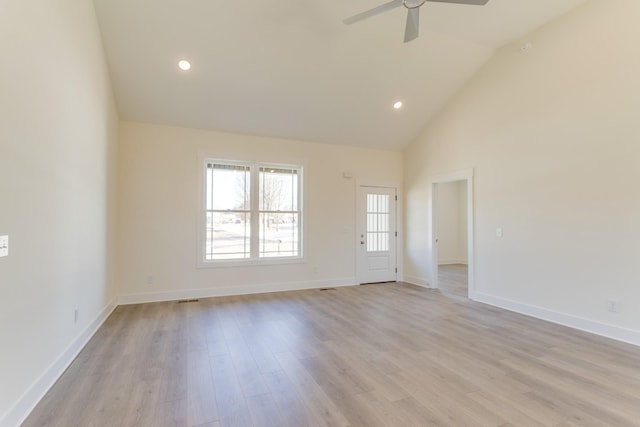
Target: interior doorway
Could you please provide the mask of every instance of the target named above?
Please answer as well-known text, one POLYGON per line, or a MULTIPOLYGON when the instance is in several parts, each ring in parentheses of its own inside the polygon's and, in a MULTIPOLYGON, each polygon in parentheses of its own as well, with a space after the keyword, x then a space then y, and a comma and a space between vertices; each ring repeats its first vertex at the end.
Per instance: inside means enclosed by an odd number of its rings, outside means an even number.
POLYGON ((473 171, 469 170, 452 174, 436 176, 431 179, 430 211, 431 221, 431 245, 432 251, 431 268, 432 272, 431 286, 439 289, 441 280, 443 290, 459 295, 463 295, 467 298, 472 298, 473 292, 473 171))

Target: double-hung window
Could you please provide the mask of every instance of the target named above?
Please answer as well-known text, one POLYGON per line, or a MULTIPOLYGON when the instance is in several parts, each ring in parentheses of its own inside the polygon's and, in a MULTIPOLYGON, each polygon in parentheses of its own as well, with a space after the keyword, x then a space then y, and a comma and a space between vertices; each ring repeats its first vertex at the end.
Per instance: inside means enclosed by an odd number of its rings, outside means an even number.
POLYGON ((207 262, 242 260, 293 259, 301 257, 302 215, 301 202, 302 186, 302 168, 298 166, 254 163, 207 159, 205 163, 204 184, 204 223, 203 262, 207 262))

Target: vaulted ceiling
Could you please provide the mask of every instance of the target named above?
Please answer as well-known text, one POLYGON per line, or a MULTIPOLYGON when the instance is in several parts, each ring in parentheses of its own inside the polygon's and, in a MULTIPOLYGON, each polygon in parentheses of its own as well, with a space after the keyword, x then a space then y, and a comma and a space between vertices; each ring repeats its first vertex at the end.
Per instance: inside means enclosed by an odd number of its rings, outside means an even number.
POLYGON ((578 6, 585 0, 490 0, 485 7, 429 2, 420 7, 420 38, 403 44, 406 10, 402 7, 349 26, 342 24, 343 19, 381 4, 385 0, 277 0, 244 2, 240 0, 95 0, 98 15, 121 119, 171 125, 295 139, 324 143, 343 144, 395 150, 401 150, 417 135, 450 98, 491 56, 496 49, 510 43, 522 43, 526 34, 578 6), (193 66, 187 73, 176 67, 179 59, 188 59, 193 66), (405 104, 396 111, 392 105, 399 100, 405 104))

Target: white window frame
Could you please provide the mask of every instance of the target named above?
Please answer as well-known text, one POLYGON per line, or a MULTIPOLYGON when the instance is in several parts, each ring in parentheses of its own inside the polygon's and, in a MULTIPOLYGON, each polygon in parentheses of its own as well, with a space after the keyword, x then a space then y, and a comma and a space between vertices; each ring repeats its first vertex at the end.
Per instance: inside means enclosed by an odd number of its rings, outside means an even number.
POLYGON ((233 160, 205 157, 200 156, 199 188, 200 202, 198 229, 198 268, 227 267, 280 264, 292 264, 305 262, 304 255, 304 191, 303 166, 294 164, 233 160), (207 166, 213 163, 238 166, 247 166, 250 170, 250 214, 251 220, 250 257, 242 258, 211 260, 206 259, 206 219, 207 215, 206 196, 207 189, 206 176, 207 166), (298 221, 298 256, 267 257, 259 257, 260 226, 259 221, 260 217, 259 190, 260 168, 289 169, 296 169, 298 178, 297 193, 298 201, 297 205, 298 221))

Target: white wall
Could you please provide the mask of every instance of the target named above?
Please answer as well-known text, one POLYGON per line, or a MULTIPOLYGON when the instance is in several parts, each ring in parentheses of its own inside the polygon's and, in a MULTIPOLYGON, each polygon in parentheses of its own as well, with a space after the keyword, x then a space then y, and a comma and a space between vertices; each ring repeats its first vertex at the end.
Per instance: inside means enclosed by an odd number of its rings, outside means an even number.
POLYGON ((115 287, 113 264, 117 144, 117 118, 92 2, 83 0, 21 0, 0 2, 0 234, 10 235, 10 255, 0 261, 0 425, 16 426, 74 355, 90 332, 109 310, 114 301, 115 287), (78 322, 74 323, 75 308, 79 310, 78 322))
POLYGON ((319 144, 165 126, 122 122, 120 128, 119 240, 118 279, 123 302, 129 302, 298 288, 330 285, 334 286, 355 284, 355 206, 356 184, 400 185, 402 180, 402 154, 398 152, 319 144), (200 154, 216 158, 299 164, 304 166, 304 185, 305 263, 242 267, 196 268, 198 237, 198 214, 200 207, 199 178, 200 154), (343 179, 343 172, 353 173, 353 179, 343 179), (153 276, 153 285, 147 285, 147 276, 153 276))
POLYGON ((517 44, 502 48, 405 152, 405 170, 407 246, 405 274, 428 280, 431 271, 429 230, 423 225, 429 209, 429 176, 474 168, 476 297, 482 300, 640 344, 640 220, 640 122, 637 115, 640 110, 640 26, 636 23, 640 12, 640 2, 633 0, 595 0, 525 38, 533 47, 524 55, 517 44), (607 311, 607 299, 620 301, 617 315, 607 311), (496 227, 504 228, 504 238, 495 236, 496 227))
POLYGON ((437 220, 438 252, 438 264, 467 264, 467 206, 466 181, 453 181, 437 184, 437 200, 436 204, 437 210, 436 216, 437 220))

